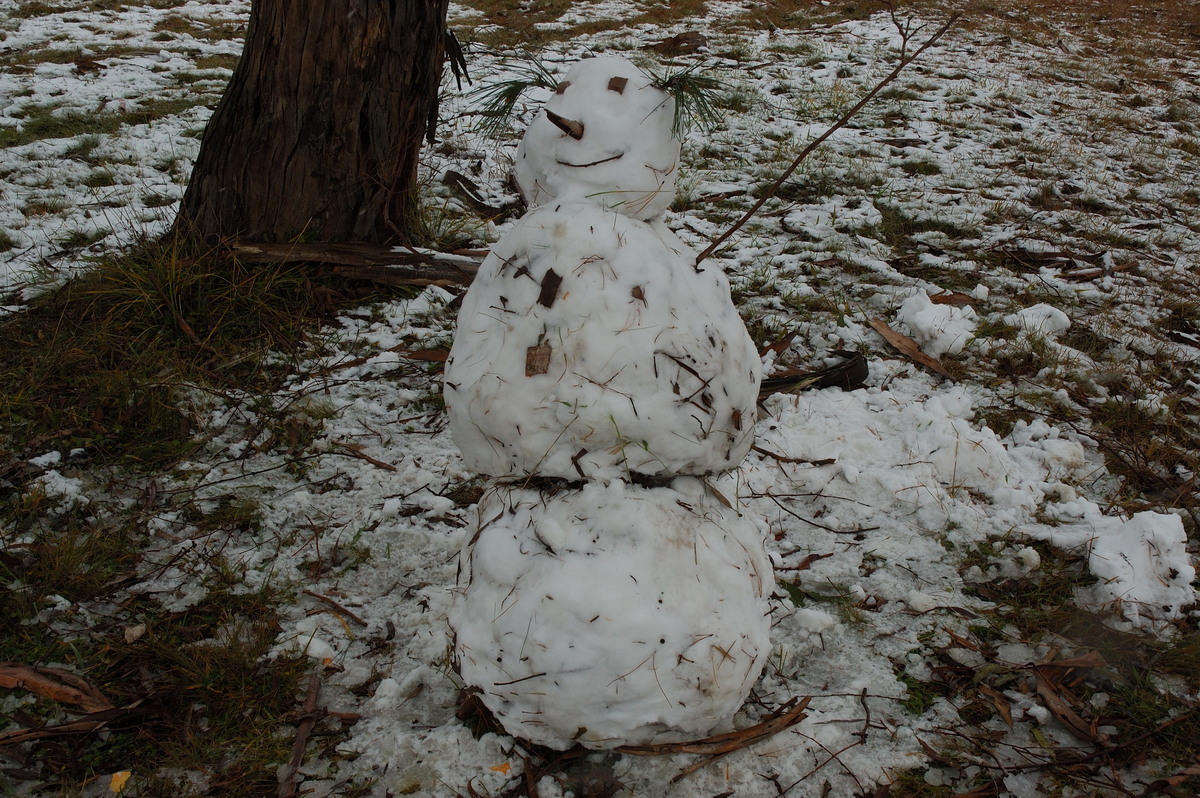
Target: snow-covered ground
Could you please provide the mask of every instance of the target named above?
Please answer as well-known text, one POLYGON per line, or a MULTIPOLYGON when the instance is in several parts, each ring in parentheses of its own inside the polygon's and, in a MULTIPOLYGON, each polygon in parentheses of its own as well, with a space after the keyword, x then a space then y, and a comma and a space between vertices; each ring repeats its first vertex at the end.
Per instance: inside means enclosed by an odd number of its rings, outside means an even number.
MULTIPOLYGON (((1120 627, 1168 637, 1194 618, 1196 544, 1185 535, 1186 513, 1158 504, 1132 508, 1085 423, 1090 406, 1119 401, 1196 424, 1200 335, 1174 296, 1195 297, 1200 284, 1200 59, 1147 42, 1142 53, 1062 30, 1053 38, 1012 34, 993 21, 957 27, 803 166, 793 181, 715 257, 727 272, 743 316, 765 344, 796 333, 767 365, 818 368, 847 348, 872 353, 866 387, 771 395, 761 406, 754 451, 719 490, 765 524, 777 578, 769 663, 735 725, 747 725, 793 697, 811 697, 807 718, 794 727, 671 783, 694 756, 593 755, 634 795, 852 795, 921 764, 943 730, 961 723, 952 701, 940 698, 914 710, 908 688, 941 667, 936 651, 969 668, 1020 667, 1058 655, 1051 640, 971 644, 970 624, 990 608, 976 587, 1045 569, 1044 546, 1082 556, 1097 582, 1073 598, 1120 627), (958 381, 928 372, 888 347, 870 323, 879 318, 948 363, 958 381), (1167 358, 1176 378, 1115 379, 1167 358), (1056 423, 1047 406, 1079 411, 1079 423, 1056 423), (1013 364, 1036 355, 1045 359, 1016 374, 1013 364)), ((163 503, 141 583, 127 588, 181 611, 204 598, 216 562, 248 592, 269 583, 295 592, 277 648, 306 650, 322 673, 324 707, 362 716, 340 744, 338 761, 306 760, 303 790, 337 795, 349 779, 374 783, 373 794, 496 794, 524 767, 511 737, 475 736, 454 714, 460 684, 450 666, 447 622, 460 547, 478 519, 462 496, 475 484, 446 432, 437 371, 402 354, 450 343, 455 295, 430 287, 414 299, 348 312, 319 334, 321 348, 277 397, 187 397, 208 446, 161 481, 157 490, 219 502, 233 495, 258 503, 262 523, 231 537, 199 538, 185 515, 163 503), (302 453, 271 445, 258 419, 282 411, 315 433, 302 453), (352 627, 344 619, 301 589, 332 598, 364 622, 352 627)), ((678 197, 664 220, 690 247, 702 249, 803 146, 892 68, 902 40, 887 15, 800 30, 756 30, 732 23, 742 4, 710 2, 709 19, 583 35, 539 54, 553 72, 596 51, 651 57, 636 48, 688 30, 705 29, 709 47, 697 57, 733 94, 719 128, 686 138, 678 197)), ((203 105, 101 133, 32 141, 0 150, 0 303, 11 306, 85 264, 87 255, 162 232, 181 193, 207 111, 203 105)), ((79 48, 78 58, 45 59, 0 73, 0 123, 20 131, 34 106, 57 105, 56 115, 126 113, 190 92, 216 92, 229 70, 195 66, 237 52, 237 39, 195 37, 167 14, 197 20, 198 29, 241 24, 247 4, 193 2, 171 8, 65 12, 5 21, 4 57, 45 48, 79 48)), ((449 168, 469 177, 493 205, 511 200, 505 181, 519 135, 549 91, 531 89, 503 141, 479 136, 473 102, 447 82, 439 146, 427 156, 431 202, 470 215, 439 180, 449 168)), ((1042 742, 1085 749, 1034 691, 1014 686, 997 697, 1009 710, 982 722, 997 738, 994 764, 1023 766, 1042 742)), ((35 461, 47 494, 87 502, 93 485, 79 456, 49 452, 35 461)), ((501 78, 514 55, 478 48, 468 58, 477 85, 501 78)), ((1162 462, 1163 483, 1195 487, 1192 461, 1162 462)), ((1003 778, 1012 795, 1034 795, 1037 775, 1017 768, 1003 778)), ((632 3, 611 0, 591 7, 588 18, 632 16, 632 3)), ((480 17, 456 5, 451 27, 479 32, 480 17)), ((571 791, 548 776, 537 786, 542 797, 571 791)), ((513 222, 476 225, 492 241, 513 222)), ((933 784, 953 777, 935 764, 925 776, 933 784)))

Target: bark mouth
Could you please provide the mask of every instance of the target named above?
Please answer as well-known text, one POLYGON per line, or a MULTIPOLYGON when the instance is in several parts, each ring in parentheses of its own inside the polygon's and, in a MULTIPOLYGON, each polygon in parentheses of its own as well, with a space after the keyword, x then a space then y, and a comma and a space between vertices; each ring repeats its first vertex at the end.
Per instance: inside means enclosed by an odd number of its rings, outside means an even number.
POLYGON ((583 164, 579 164, 567 162, 561 160, 557 160, 556 163, 563 166, 578 168, 585 168, 615 161, 623 157, 624 153, 618 153, 618 154, 592 162, 583 164))

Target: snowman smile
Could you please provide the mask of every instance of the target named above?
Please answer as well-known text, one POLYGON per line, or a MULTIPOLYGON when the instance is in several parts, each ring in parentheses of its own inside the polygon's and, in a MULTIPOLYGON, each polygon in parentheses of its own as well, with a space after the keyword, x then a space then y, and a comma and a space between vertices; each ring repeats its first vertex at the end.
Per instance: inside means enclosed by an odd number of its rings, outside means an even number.
POLYGON ((612 156, 585 164, 576 164, 560 160, 556 160, 556 164, 574 168, 585 168, 603 164, 618 160, 626 153, 622 152, 612 156))

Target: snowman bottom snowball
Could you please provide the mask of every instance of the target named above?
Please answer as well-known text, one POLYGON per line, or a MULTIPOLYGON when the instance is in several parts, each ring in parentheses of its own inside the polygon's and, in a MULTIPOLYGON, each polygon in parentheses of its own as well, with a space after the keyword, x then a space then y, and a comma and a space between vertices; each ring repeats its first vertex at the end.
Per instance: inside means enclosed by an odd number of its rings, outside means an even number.
POLYGON ((769 650, 769 597, 772 571, 758 523, 720 504, 700 479, 678 478, 668 488, 592 483, 551 494, 524 488, 497 486, 480 501, 478 526, 463 550, 456 599, 450 614, 458 671, 509 734, 561 751, 576 744, 595 749, 691 739, 708 733, 735 714, 759 676, 769 650))

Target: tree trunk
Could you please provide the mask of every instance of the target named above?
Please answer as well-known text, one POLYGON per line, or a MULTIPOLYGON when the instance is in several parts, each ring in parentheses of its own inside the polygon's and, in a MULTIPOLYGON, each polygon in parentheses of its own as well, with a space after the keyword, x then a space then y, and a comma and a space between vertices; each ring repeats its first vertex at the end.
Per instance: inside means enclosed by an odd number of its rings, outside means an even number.
POLYGON ((379 242, 402 239, 414 212, 418 156, 421 144, 436 122, 438 91, 442 69, 448 0, 253 0, 243 56, 208 126, 175 226, 176 233, 195 238, 379 242))

